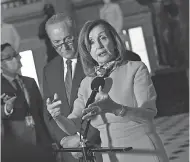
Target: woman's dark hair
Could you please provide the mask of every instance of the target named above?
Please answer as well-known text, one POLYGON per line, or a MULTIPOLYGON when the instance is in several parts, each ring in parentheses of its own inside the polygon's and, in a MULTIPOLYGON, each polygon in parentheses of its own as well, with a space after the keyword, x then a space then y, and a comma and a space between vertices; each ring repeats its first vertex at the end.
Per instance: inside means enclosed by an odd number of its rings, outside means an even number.
POLYGON ((105 20, 99 19, 100 20, 89 21, 85 23, 80 32, 78 40, 78 48, 84 72, 86 76, 90 76, 92 77, 96 75, 95 72, 95 66, 96 66, 99 64, 91 57, 90 52, 90 48, 89 34, 94 27, 100 25, 102 25, 109 33, 113 41, 115 50, 117 65, 121 65, 122 61, 123 62, 126 49, 120 37, 114 28, 107 22, 105 20))
POLYGON ((12 47, 11 44, 7 43, 3 43, 5 44, 1 44, 1 52, 7 47, 9 46, 12 47))

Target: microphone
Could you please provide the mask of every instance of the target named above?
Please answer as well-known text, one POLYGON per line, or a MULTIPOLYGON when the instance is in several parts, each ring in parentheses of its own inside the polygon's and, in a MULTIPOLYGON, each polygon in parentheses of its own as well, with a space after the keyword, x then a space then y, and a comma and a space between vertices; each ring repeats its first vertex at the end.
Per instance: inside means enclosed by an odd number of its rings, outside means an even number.
POLYGON ((85 108, 87 108, 89 104, 93 103, 95 99, 97 93, 98 93, 100 85, 102 88, 103 88, 105 84, 105 81, 103 77, 98 77, 94 78, 91 84, 91 89, 92 91, 90 96, 87 101, 85 108))
MULTIPOLYGON (((105 85, 105 81, 103 77, 97 77, 95 78, 94 78, 91 84, 91 87, 92 91, 90 96, 87 101, 85 108, 87 108, 89 105, 90 104, 94 102, 97 92, 98 94, 99 88, 101 85, 103 89, 104 85, 105 85)), ((88 120, 87 123, 86 127, 83 134, 83 138, 86 139, 88 130, 89 129, 90 121, 92 120, 88 120)), ((83 119, 81 124, 85 121, 83 119)))

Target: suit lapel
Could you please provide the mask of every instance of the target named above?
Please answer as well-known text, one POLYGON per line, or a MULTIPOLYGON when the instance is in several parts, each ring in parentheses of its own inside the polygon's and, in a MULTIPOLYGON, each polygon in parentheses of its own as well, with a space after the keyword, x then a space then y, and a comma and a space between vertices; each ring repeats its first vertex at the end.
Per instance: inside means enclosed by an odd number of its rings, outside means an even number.
POLYGON ((2 81, 1 85, 1 89, 2 93, 1 91, 2 94, 5 93, 9 95, 13 95, 15 92, 16 94, 16 90, 6 78, 2 75, 1 76, 2 79, 0 80, 2 81), (13 93, 13 94, 9 94, 12 93, 13 93))
POLYGON ((23 83, 23 87, 22 88, 24 89, 22 89, 24 93, 24 95, 29 107, 31 107, 31 94, 32 86, 30 86, 29 80, 27 80, 24 76, 20 76, 20 78, 23 83))
POLYGON ((72 106, 74 101, 77 97, 78 89, 82 80, 83 79, 85 75, 84 74, 80 60, 81 59, 78 59, 77 64, 75 70, 74 78, 73 79, 72 84, 71 99, 71 106, 72 106))
MULTIPOLYGON (((64 105, 63 107, 69 107, 69 104, 67 99, 65 87, 64 80, 64 65, 62 57, 59 57, 56 61, 53 68, 53 71, 51 71, 51 78, 54 80, 51 82, 55 84, 53 86, 55 87, 51 87, 56 91, 53 93, 57 93, 61 95, 60 98, 61 98, 64 100, 62 101, 64 105)), ((64 112, 65 113, 67 114, 68 113, 64 112)))

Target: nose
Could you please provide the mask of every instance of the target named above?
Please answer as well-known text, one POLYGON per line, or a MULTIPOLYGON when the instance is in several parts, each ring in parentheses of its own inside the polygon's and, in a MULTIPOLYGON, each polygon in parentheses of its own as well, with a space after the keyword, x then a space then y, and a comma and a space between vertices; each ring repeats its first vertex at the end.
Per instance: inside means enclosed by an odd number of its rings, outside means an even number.
POLYGON ((63 43, 61 47, 61 50, 69 50, 69 45, 65 43, 63 43))
POLYGON ((21 58, 20 54, 19 56, 18 54, 17 57, 15 59, 20 62, 21 58))
POLYGON ((97 48, 103 48, 104 47, 101 41, 99 39, 96 44, 97 48))
POLYGON ((21 58, 21 56, 19 55, 16 57, 19 61, 21 58))

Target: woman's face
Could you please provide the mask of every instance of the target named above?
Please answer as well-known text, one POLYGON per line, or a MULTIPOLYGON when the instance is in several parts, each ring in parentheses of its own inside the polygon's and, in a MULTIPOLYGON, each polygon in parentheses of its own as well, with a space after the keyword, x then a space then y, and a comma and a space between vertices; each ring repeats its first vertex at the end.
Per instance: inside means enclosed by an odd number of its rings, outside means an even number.
POLYGON ((112 61, 115 56, 114 49, 114 44, 110 34, 104 27, 103 25, 97 25, 90 31, 89 35, 90 53, 93 59, 100 65, 102 65, 108 62, 112 61))

